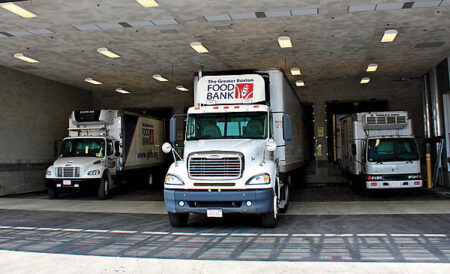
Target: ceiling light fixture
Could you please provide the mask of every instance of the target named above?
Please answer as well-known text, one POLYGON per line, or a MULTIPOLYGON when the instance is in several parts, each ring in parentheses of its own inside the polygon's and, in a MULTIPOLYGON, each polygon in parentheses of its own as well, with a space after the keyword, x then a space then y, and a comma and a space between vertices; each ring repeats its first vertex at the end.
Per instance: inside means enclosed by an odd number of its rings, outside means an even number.
POLYGON ((280 47, 283 48, 289 48, 293 47, 293 45, 291 41, 290 37, 286 36, 280 36, 282 37, 278 37, 278 42, 280 47))
POLYGON ((144 7, 156 7, 160 5, 156 2, 158 1, 152 0, 135 0, 144 7))
POLYGON ((293 76, 296 75, 301 75, 301 72, 299 68, 291 68, 291 70, 290 71, 293 76))
POLYGON ((207 53, 209 52, 207 48, 200 42, 192 42, 191 44, 190 42, 190 47, 194 49, 196 52, 201 53, 207 53))
POLYGON ((184 91, 185 92, 190 90, 186 88, 181 85, 177 85, 179 86, 176 86, 176 90, 177 89, 181 91, 184 91))
POLYGON ((96 50, 98 51, 97 52, 106 56, 106 57, 113 58, 118 58, 121 56, 111 51, 106 48, 100 48, 96 50))
POLYGON ((24 18, 29 18, 36 17, 37 15, 19 6, 9 2, 10 3, 6 3, 0 4, 0 8, 1 7, 24 18))
POLYGON ((297 87, 301 87, 305 86, 305 84, 303 80, 297 80, 295 83, 297 87))
POLYGON ((122 94, 129 94, 130 92, 125 90, 121 88, 116 88, 115 91, 122 94))
POLYGON ((393 42, 396 38, 397 34, 398 36, 398 31, 396 30, 386 30, 384 33, 383 38, 382 36, 381 42, 393 42))
POLYGON ((84 81, 89 83, 92 84, 96 85, 100 85, 103 83, 98 81, 97 81, 91 78, 85 78, 84 81))
POLYGON ((153 75, 153 78, 156 80, 163 82, 167 81, 169 80, 165 78, 158 74, 154 74, 156 75, 153 75))
POLYGON ((368 84, 370 82, 370 78, 368 77, 363 77, 360 82, 362 84, 368 84))
POLYGON ((13 57, 29 63, 38 63, 39 61, 26 56, 22 53, 15 53, 13 57))
POLYGON ((366 72, 375 72, 377 70, 378 66, 377 64, 369 64, 367 68, 366 72))

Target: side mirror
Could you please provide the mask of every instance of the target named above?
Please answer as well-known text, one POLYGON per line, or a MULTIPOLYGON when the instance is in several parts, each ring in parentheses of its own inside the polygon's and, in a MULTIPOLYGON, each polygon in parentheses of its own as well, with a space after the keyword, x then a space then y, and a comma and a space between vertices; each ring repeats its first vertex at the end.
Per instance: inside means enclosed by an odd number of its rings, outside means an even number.
POLYGON ((170 120, 170 138, 169 138, 171 143, 174 144, 177 140, 177 119, 176 117, 172 117, 170 120))
POLYGON ((277 144, 272 140, 268 140, 268 142, 266 144, 266 149, 270 152, 272 152, 276 150, 277 148, 277 144))
POLYGON ((291 116, 288 114, 284 114, 283 117, 283 133, 284 139, 285 141, 289 141, 292 140, 292 129, 291 116))
POLYGON ((356 155, 356 151, 357 149, 356 144, 352 144, 352 154, 355 155, 356 155))
POLYGON ((167 154, 168 152, 169 154, 172 150, 173 149, 171 144, 167 142, 163 144, 162 147, 162 151, 167 154))

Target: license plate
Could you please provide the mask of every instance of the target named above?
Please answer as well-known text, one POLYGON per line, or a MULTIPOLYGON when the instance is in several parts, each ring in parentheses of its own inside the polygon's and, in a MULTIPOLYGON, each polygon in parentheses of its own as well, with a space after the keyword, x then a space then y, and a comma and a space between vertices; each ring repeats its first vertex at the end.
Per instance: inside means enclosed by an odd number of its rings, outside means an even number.
POLYGON ((400 187, 401 185, 402 184, 398 182, 394 182, 393 184, 392 182, 392 187, 400 187))
POLYGON ((71 180, 63 180, 63 185, 71 185, 71 180))
POLYGON ((207 209, 207 217, 219 218, 223 217, 222 209, 207 209))

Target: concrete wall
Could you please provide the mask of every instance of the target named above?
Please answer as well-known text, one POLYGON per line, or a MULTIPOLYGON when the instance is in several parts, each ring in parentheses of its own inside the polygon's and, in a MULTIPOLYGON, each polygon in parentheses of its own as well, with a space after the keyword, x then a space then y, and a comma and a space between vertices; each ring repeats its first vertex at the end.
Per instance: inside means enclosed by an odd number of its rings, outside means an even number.
MULTIPOLYGON (((326 103, 335 100, 339 102, 360 101, 367 101, 373 98, 380 100, 386 100, 390 110, 404 110, 408 111, 409 115, 413 120, 413 128, 416 136, 420 138, 423 137, 422 94, 421 84, 420 80, 397 81, 390 78, 376 78, 366 85, 361 85, 358 79, 346 79, 324 80, 311 83, 307 83, 307 88, 301 89, 297 89, 299 95, 303 102, 314 103, 314 133, 317 138, 317 133, 318 127, 323 127, 325 132, 324 136, 327 136, 326 103)), ((322 156, 315 158, 319 160, 328 160, 327 154, 328 150, 327 140, 325 137, 318 140, 322 147, 322 156)))
POLYGON ((5 195, 35 191, 44 189, 44 173, 49 163, 53 162, 54 140, 60 140, 67 135, 68 118, 72 109, 90 108, 92 95, 89 91, 82 90, 18 71, 0 67, 0 175, 0 195, 5 195))

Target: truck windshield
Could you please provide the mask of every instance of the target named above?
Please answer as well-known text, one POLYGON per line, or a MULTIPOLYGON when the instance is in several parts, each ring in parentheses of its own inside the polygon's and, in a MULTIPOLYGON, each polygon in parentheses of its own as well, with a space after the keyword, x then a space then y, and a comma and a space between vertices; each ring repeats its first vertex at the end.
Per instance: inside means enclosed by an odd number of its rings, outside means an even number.
POLYGON ((230 113, 198 114, 190 115, 188 120, 187 131, 187 140, 210 139, 266 139, 268 134, 267 123, 268 113, 264 112, 252 112, 254 113, 245 112, 243 113, 230 113))
POLYGON ((105 141, 102 139, 67 139, 62 142, 61 151, 59 156, 60 158, 65 157, 94 157, 103 158, 105 154, 105 141))
POLYGON ((419 158, 416 145, 414 139, 408 138, 395 138, 389 139, 382 138, 378 139, 370 139, 368 143, 368 160, 371 162, 399 161, 407 161, 418 160, 419 158))

